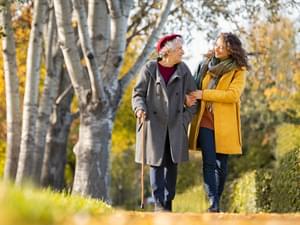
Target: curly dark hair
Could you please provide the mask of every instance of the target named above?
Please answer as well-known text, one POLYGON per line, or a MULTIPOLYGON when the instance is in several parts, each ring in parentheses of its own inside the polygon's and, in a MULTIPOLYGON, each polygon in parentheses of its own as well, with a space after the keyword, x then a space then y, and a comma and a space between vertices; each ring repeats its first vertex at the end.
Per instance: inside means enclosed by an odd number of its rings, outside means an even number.
POLYGON ((230 32, 226 33, 221 33, 218 38, 223 38, 225 44, 232 58, 236 61, 237 65, 241 67, 245 67, 248 69, 250 69, 250 65, 248 63, 248 59, 246 51, 245 51, 239 38, 234 34, 230 32))

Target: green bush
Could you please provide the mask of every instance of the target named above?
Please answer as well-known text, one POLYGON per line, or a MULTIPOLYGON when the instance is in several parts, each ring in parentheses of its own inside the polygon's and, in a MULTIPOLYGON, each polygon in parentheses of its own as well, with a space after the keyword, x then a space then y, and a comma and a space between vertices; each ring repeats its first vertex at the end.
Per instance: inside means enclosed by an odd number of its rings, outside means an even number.
POLYGON ((300 125, 288 124, 287 123, 280 125, 276 130, 277 138, 276 142, 275 155, 277 159, 279 159, 287 153, 291 151, 300 147, 300 125))
POLYGON ((284 155, 279 161, 277 168, 275 168, 273 177, 271 185, 272 190, 271 192, 272 202, 271 207, 272 211, 277 212, 300 212, 300 148, 289 152, 284 155))
POLYGON ((190 188, 183 193, 179 194, 176 195, 174 200, 173 207, 174 212, 202 212, 206 212, 207 209, 209 205, 206 197, 206 193, 205 192, 202 184, 197 185, 197 186, 190 188))
POLYGON ((256 204, 257 212, 270 212, 271 210, 271 188, 272 174, 273 174, 272 170, 263 170, 261 169, 256 171, 256 178, 255 176, 256 182, 256 204))
POLYGON ((252 171, 258 169, 269 169, 273 167, 274 157, 272 151, 273 150, 270 150, 268 146, 262 146, 259 141, 256 143, 252 143, 251 146, 250 146, 243 148, 243 154, 241 155, 232 155, 229 157, 229 161, 228 163, 229 167, 228 180, 230 181, 238 178, 242 176, 244 173, 252 171))
MULTIPOLYGON (((140 200, 140 168, 140 164, 135 163, 134 158, 135 153, 133 149, 129 149, 119 153, 115 153, 112 158, 112 164, 111 177, 112 181, 111 190, 111 195, 114 206, 123 207, 127 209, 134 209, 138 208, 140 200)), ((144 184, 145 192, 144 196, 147 197, 151 195, 150 190, 149 179, 148 166, 145 166, 144 171, 144 184)))
POLYGON ((178 169, 177 185, 176 188, 177 193, 182 193, 191 187, 200 184, 202 179, 202 165, 201 152, 199 151, 190 151, 190 161, 179 164, 178 169))
POLYGON ((266 212, 270 211, 270 188, 271 172, 268 170, 261 169, 245 173, 242 177, 233 181, 233 182, 226 186, 221 201, 221 208, 228 212, 233 212, 238 213, 243 212, 251 213, 262 212, 262 211, 266 212))
MULTIPOLYGON (((119 152, 113 153, 112 160, 112 168, 111 173, 112 177, 111 194, 113 205, 119 207, 123 207, 127 209, 136 209, 139 207, 140 199, 140 180, 141 168, 140 164, 135 163, 134 158, 135 153, 133 149, 129 149, 119 152)), ((200 179, 202 179, 201 159, 200 152, 191 152, 190 157, 190 161, 185 163, 179 164, 178 168, 177 187, 177 195, 183 192, 189 188, 196 185, 200 183, 200 179)), ((149 175, 149 166, 145 166, 144 173, 144 193, 145 198, 151 197, 151 193, 149 175)))

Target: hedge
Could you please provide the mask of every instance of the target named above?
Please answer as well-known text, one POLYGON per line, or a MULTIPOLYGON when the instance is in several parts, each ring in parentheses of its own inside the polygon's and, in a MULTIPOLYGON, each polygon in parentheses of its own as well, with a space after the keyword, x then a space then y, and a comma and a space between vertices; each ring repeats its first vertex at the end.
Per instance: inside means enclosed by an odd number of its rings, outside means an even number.
POLYGON ((271 203, 270 196, 270 192, 271 188, 270 186, 271 174, 270 170, 261 169, 245 173, 242 177, 235 180, 231 183, 226 186, 221 201, 221 209, 227 212, 233 212, 237 213, 244 212, 249 212, 253 213, 260 212, 269 212, 271 203))
POLYGON ((203 175, 202 174, 202 160, 200 151, 190 151, 189 161, 182 163, 181 162, 178 166, 178 173, 177 180, 176 193, 179 194, 184 192, 188 189, 194 186, 201 184, 203 175))
POLYGON ((291 151, 287 153, 280 159, 276 169, 274 170, 273 177, 271 185, 272 190, 271 195, 272 200, 271 209, 274 212, 300 212, 300 149, 296 149, 298 150, 291 151))
POLYGON ((275 212, 279 213, 294 212, 300 212, 300 149, 290 151, 281 157, 276 167, 271 170, 262 169, 253 171, 246 173, 242 176, 226 186, 221 203, 225 211, 238 213, 241 212, 249 212, 253 213, 258 212, 275 212))

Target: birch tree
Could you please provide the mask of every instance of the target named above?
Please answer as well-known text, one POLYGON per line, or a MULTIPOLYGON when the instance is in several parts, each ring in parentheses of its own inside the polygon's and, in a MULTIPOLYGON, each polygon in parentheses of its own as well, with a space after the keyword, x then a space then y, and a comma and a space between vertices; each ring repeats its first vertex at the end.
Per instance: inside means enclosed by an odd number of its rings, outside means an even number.
POLYGON ((155 26, 141 55, 132 69, 122 80, 118 80, 119 71, 123 61, 126 47, 126 35, 128 24, 128 18, 133 2, 129 0, 125 1, 107 1, 95 0, 89 2, 89 8, 104 6, 101 11, 105 13, 109 19, 103 22, 97 21, 101 26, 97 25, 93 22, 92 15, 97 15, 91 10, 87 16, 82 0, 72 0, 77 21, 81 47, 83 52, 88 71, 88 79, 84 75, 79 56, 76 46, 73 29, 71 23, 71 5, 69 1, 63 1, 55 0, 54 4, 58 30, 58 34, 66 64, 77 99, 78 97, 80 112, 80 120, 79 139, 74 149, 76 156, 76 167, 73 188, 73 193, 77 193, 97 198, 108 200, 109 174, 109 153, 113 120, 122 95, 129 82, 146 60, 167 18, 173 0, 163 1, 162 12, 160 18, 155 26), (106 38, 100 39, 91 39, 89 32, 95 37, 95 34, 103 33, 106 38), (101 46, 98 51, 106 54, 95 54, 94 46, 101 46))
POLYGON ((46 19, 43 25, 43 31, 44 49, 46 72, 47 70, 46 77, 44 83, 44 87, 42 95, 40 99, 39 104, 37 122, 35 135, 34 158, 34 168, 33 170, 35 182, 38 184, 40 180, 46 142, 46 135, 49 128, 50 122, 50 115, 52 111, 55 99, 59 93, 58 94, 59 86, 59 80, 62 79, 60 75, 63 69, 63 59, 60 48, 57 43, 57 34, 55 17, 53 5, 50 1, 46 15, 46 19))
POLYGON ((46 0, 36 0, 34 3, 33 18, 31 31, 28 50, 27 59, 25 94, 24 98, 23 111, 22 127, 21 144, 16 181, 18 184, 23 183, 26 179, 33 178, 34 152, 34 145, 36 122, 37 115, 38 93, 39 80, 41 59, 42 43, 42 19, 45 13, 47 2, 46 0))
MULTIPOLYGON (((161 2, 160 14, 152 26, 147 27, 147 22, 144 28, 149 31, 142 51, 133 66, 123 77, 119 78, 121 67, 124 59, 126 47, 130 41, 127 36, 129 30, 137 34, 140 26, 129 26, 129 17, 134 1, 128 0, 121 1, 117 0, 89 0, 87 13, 82 0, 72 0, 73 9, 77 24, 81 49, 88 74, 84 75, 82 65, 76 49, 76 44, 71 24, 71 5, 68 1, 62 2, 55 0, 54 4, 60 42, 66 64, 74 90, 79 102, 80 118, 79 140, 74 148, 76 156, 76 167, 73 188, 73 192, 98 198, 109 199, 108 193, 109 181, 109 154, 112 128, 116 111, 125 89, 147 59, 170 13, 175 14, 177 9, 171 10, 172 0, 166 0, 161 2), (85 75, 85 81, 81 80, 85 75)), ((203 7, 210 10, 212 14, 204 14, 202 22, 207 20, 214 24, 211 18, 216 18, 224 13, 226 18, 234 20, 234 15, 240 8, 232 13, 227 5, 228 1, 217 4, 205 1, 198 4, 203 7)), ((197 23, 197 19, 187 12, 182 10, 186 15, 197 23)), ((185 4, 193 8, 197 2, 185 4)), ((177 4, 184 9, 182 1, 177 4)), ((257 6, 249 5, 250 9, 257 6)), ((277 3, 273 8, 278 9, 277 3)), ((154 0, 152 4, 158 4, 154 0)))
POLYGON ((0 8, 0 17, 1 23, 0 25, 2 33, 2 43, 4 63, 5 84, 6 90, 6 106, 7 136, 7 142, 6 157, 4 177, 6 179, 14 180, 17 172, 17 165, 19 154, 20 143, 21 135, 21 118, 19 102, 19 84, 17 74, 16 53, 15 46, 15 42, 13 33, 11 21, 11 14, 10 9, 11 1, 1 1, 0 8))
MULTIPOLYGON (((50 174, 55 166, 51 159, 58 158, 55 153, 55 146, 65 147, 69 127, 71 122, 79 114, 71 115, 69 108, 73 92, 78 101, 80 124, 78 141, 74 148, 76 156, 76 165, 73 189, 75 193, 108 200, 109 174, 109 154, 111 142, 111 134, 115 116, 125 89, 145 62, 162 30, 163 26, 167 24, 170 30, 177 30, 182 28, 181 32, 189 32, 191 24, 203 29, 219 31, 215 29, 217 18, 222 15, 225 19, 234 21, 238 13, 245 15, 249 12, 249 16, 259 7, 269 7, 272 15, 276 13, 281 3, 272 4, 257 0, 252 2, 241 0, 239 5, 233 8, 229 0, 219 2, 205 1, 180 1, 166 0, 162 1, 130 0, 35 0, 34 4, 32 26, 27 58, 26 84, 24 101, 21 149, 18 166, 17 183, 21 183, 26 179, 34 176, 39 179, 41 170, 43 183, 47 183, 56 174, 50 174), (139 50, 137 60, 125 75, 120 78, 120 69, 123 63, 126 50, 136 35, 140 35, 143 42, 139 50), (42 46, 42 34, 44 34, 44 42, 45 64, 47 71, 42 97, 38 100, 38 91, 42 46), (67 70, 73 88, 62 89, 61 78, 65 66, 67 70), (148 9, 153 9, 157 12, 153 18, 148 9), (54 44, 57 38, 60 50, 54 44), (60 135, 64 135, 63 141, 59 142, 60 135), (137 10, 133 5, 138 6, 142 10, 137 10), (174 1, 177 7, 171 8, 174 1), (60 57, 61 51, 63 55, 63 61, 60 57), (47 140, 45 137, 48 129, 47 140), (52 6, 53 1, 54 13, 52 6)), ((58 156, 64 158, 65 150, 58 156)), ((6 33, 10 35, 7 39, 12 40, 12 34, 6 33)), ((289 0, 285 5, 295 1, 289 0)), ((241 23, 236 23, 237 29, 241 23)), ((14 137, 17 131, 13 131, 14 137)))
POLYGON ((67 162, 67 146, 70 127, 74 119, 78 118, 79 114, 78 112, 72 114, 70 108, 74 93, 66 70, 62 69, 59 75, 59 85, 58 96, 54 103, 52 112, 50 118, 50 126, 46 138, 45 154, 44 154, 42 166, 41 182, 42 186, 46 187, 50 186, 56 190, 62 190, 65 186, 65 179, 64 174, 65 166, 67 162))

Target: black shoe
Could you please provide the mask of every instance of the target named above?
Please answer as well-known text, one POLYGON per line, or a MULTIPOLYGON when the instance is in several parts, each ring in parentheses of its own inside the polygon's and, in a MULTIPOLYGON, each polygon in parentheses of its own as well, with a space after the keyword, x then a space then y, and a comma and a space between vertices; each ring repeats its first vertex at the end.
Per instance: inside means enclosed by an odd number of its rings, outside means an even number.
POLYGON ((157 212, 164 212, 165 210, 164 205, 159 201, 155 201, 154 207, 154 211, 157 212))
POLYGON ((170 201, 166 201, 164 207, 166 211, 171 212, 172 212, 172 200, 168 200, 170 201))
POLYGON ((215 213, 219 213, 220 211, 219 207, 211 207, 213 206, 209 207, 207 211, 210 212, 215 213))

